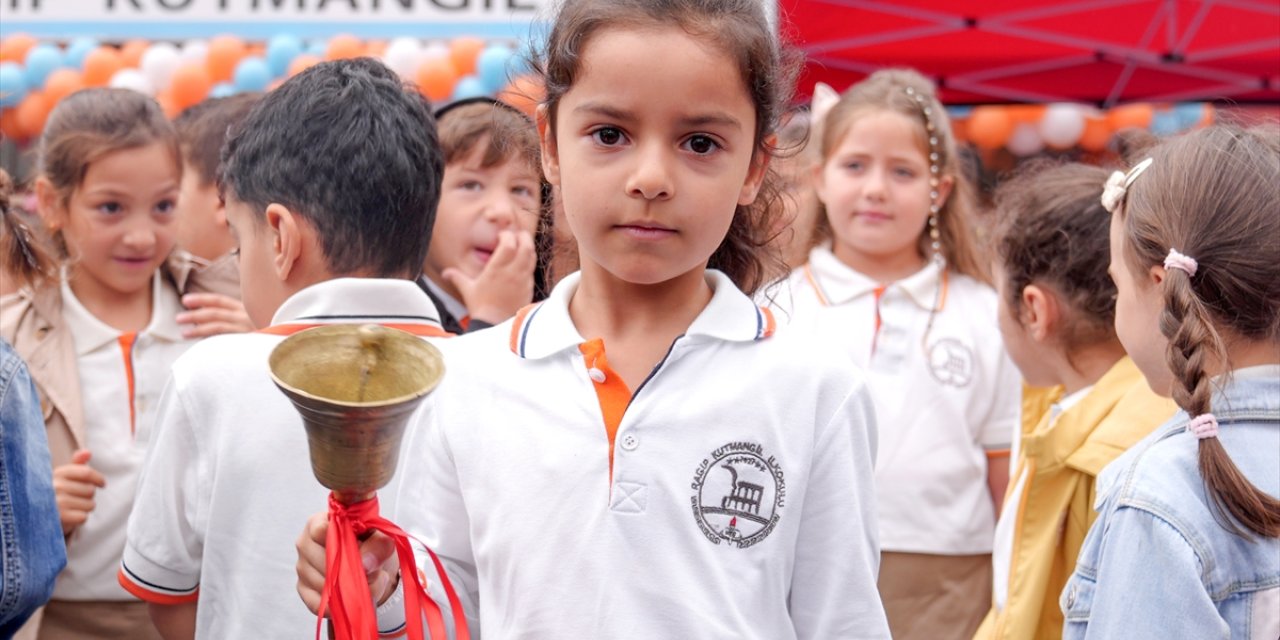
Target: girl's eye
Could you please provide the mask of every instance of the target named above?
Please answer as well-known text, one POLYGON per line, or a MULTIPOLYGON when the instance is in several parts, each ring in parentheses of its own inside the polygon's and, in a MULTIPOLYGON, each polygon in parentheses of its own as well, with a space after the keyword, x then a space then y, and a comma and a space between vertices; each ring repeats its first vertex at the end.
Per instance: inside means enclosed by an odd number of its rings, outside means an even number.
POLYGON ((623 134, 619 129, 611 127, 603 127, 593 132, 592 135, 596 142, 605 146, 614 146, 621 143, 623 139, 623 134))
POLYGON ((512 189, 512 193, 518 196, 523 197, 532 197, 534 193, 533 189, 529 187, 525 186, 517 186, 512 189))
POLYGON ((230 254, 234 257, 238 259, 241 253, 241 249, 237 246, 230 251, 230 254))
POLYGON ((478 181, 470 180, 471 181, 466 181, 460 184, 459 188, 466 191, 478 191, 483 189, 483 184, 478 181))
POLYGON ((97 208, 99 212, 110 215, 118 214, 122 209, 121 205, 117 202, 108 202, 99 204, 97 208))
POLYGON ((845 168, 852 171, 858 171, 862 169, 863 165, 860 161, 853 161, 846 163, 845 168))
POLYGON ((908 178, 914 177, 915 173, 912 170, 904 168, 895 169, 895 174, 901 177, 908 178))
POLYGON ((721 147, 718 143, 710 137, 703 135, 694 135, 688 139, 687 144, 688 148, 696 154, 701 155, 707 155, 721 147))
POLYGON ((157 204, 156 207, 157 211, 163 214, 168 214, 173 212, 175 207, 175 200, 164 200, 157 204))

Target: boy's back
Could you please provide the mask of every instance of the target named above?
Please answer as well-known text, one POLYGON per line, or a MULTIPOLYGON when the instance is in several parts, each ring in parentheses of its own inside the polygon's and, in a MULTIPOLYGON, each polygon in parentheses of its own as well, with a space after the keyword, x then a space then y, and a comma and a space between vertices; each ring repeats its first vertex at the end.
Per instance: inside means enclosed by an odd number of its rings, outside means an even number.
POLYGON ((349 322, 395 324, 423 337, 443 336, 436 309, 413 281, 429 243, 443 166, 427 104, 379 63, 365 59, 317 65, 267 96, 226 143, 222 171, 229 221, 237 236, 248 311, 261 332, 219 336, 177 361, 153 432, 138 434, 147 440, 148 452, 120 573, 120 582, 134 594, 153 603, 152 618, 162 631, 195 628, 197 638, 300 637, 314 632, 315 619, 296 599, 294 563, 285 561, 301 522, 326 504, 327 492, 313 477, 301 417, 269 378, 268 355, 286 336, 315 325, 349 322))

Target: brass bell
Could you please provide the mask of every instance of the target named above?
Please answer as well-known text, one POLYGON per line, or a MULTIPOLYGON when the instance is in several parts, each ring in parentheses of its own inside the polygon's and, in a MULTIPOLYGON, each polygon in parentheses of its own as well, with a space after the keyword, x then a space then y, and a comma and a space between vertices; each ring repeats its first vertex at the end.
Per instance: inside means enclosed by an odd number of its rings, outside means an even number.
POLYGON ((300 413, 307 432, 312 469, 318 481, 335 493, 340 501, 349 504, 373 497, 378 489, 388 484, 396 469, 401 440, 409 418, 425 396, 437 386, 445 371, 439 349, 410 333, 378 325, 337 324, 306 329, 287 338, 274 348, 268 360, 272 378, 300 413))

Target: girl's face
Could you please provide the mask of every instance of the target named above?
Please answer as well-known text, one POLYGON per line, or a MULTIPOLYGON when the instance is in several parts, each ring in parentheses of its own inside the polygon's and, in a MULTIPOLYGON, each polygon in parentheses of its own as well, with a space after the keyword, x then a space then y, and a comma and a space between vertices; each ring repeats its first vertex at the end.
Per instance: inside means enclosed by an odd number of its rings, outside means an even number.
POLYGON ((1123 223, 1119 215, 1112 215, 1110 230, 1110 265, 1108 271, 1117 288, 1115 323, 1118 338, 1155 393, 1166 397, 1170 395, 1173 378, 1166 359, 1168 342, 1159 329, 1159 317, 1164 307, 1164 303, 1159 286, 1164 274, 1158 267, 1144 273, 1133 270, 1126 259, 1126 240, 1123 223))
MULTIPOLYGON (((883 260, 899 263, 911 259, 923 260, 918 243, 930 213, 930 163, 920 140, 922 124, 896 112, 885 110, 856 112, 846 133, 820 168, 817 181, 818 198, 825 204, 834 239, 833 248, 837 257, 847 263, 883 260)), ((944 179, 939 189, 939 206, 944 203, 951 181, 944 179)))
POLYGON ((703 269, 726 235, 738 206, 753 203, 768 162, 755 145, 756 110, 732 58, 676 28, 656 29, 606 29, 592 36, 584 48, 576 80, 557 105, 554 133, 545 116, 539 118, 544 164, 549 181, 559 186, 569 227, 578 241, 584 275, 599 268, 628 284, 659 284, 703 269))
POLYGON ((61 228, 71 257, 70 274, 73 289, 81 298, 105 301, 139 295, 149 295, 152 277, 174 248, 176 227, 174 214, 182 169, 165 144, 154 144, 110 152, 91 163, 65 206, 51 204, 55 224, 61 228))

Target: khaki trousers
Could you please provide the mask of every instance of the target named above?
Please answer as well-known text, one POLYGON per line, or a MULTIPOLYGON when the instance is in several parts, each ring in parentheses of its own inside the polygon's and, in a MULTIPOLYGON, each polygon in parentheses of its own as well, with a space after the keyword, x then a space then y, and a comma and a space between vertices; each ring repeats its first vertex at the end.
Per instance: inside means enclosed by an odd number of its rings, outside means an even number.
POLYGON ((909 553, 882 552, 878 584, 892 636, 896 640, 929 640, 970 639, 990 608, 993 574, 990 555, 947 556, 909 553))

